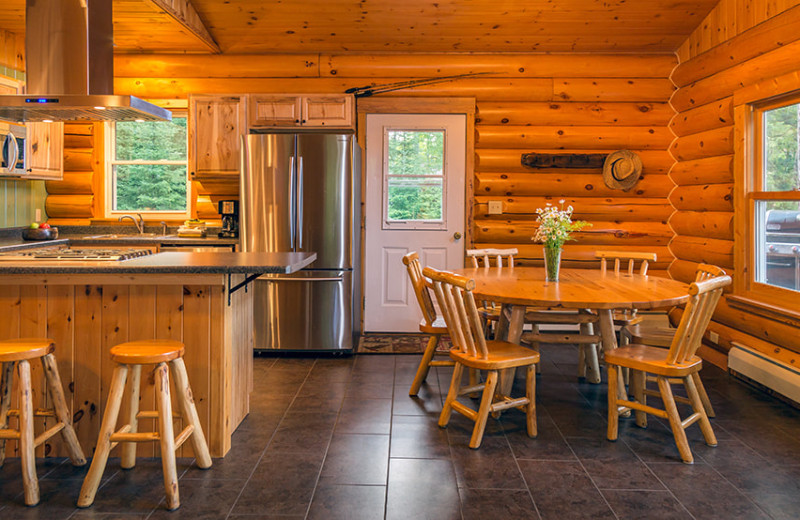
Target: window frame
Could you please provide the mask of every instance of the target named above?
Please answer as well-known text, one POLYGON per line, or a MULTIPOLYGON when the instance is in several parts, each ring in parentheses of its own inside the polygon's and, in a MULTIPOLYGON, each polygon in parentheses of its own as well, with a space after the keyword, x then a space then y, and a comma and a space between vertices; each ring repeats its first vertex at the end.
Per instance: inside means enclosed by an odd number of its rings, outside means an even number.
POLYGON ((797 291, 757 281, 759 254, 758 237, 759 229, 757 203, 771 201, 800 201, 800 190, 786 191, 769 191, 765 190, 764 153, 764 112, 800 102, 800 80, 782 82, 769 79, 769 85, 765 82, 740 89, 734 93, 735 160, 734 165, 734 227, 735 257, 734 294, 727 297, 734 306, 744 307, 756 313, 782 316, 800 324, 800 295, 797 291))
POLYGON ((184 109, 172 110, 172 118, 187 118, 186 159, 182 161, 166 160, 159 161, 143 160, 115 160, 116 140, 116 122, 107 122, 105 126, 105 156, 104 187, 104 218, 118 218, 123 215, 140 213, 145 221, 168 220, 184 220, 192 217, 192 184, 189 172, 189 153, 188 110, 184 109), (186 169, 186 208, 184 212, 170 211, 151 211, 113 210, 114 186, 114 165, 127 165, 129 164, 185 165, 186 169))
POLYGON ((447 127, 419 127, 406 125, 402 127, 391 127, 387 126, 383 128, 382 203, 382 230, 423 230, 434 231, 447 229, 447 188, 448 165, 447 146, 447 127), (396 177, 401 178, 406 176, 399 175, 389 176, 389 133, 394 131, 413 132, 441 132, 443 136, 442 151, 442 176, 418 176, 434 179, 441 179, 442 193, 442 218, 438 220, 390 220, 388 215, 389 207, 389 177, 396 177))

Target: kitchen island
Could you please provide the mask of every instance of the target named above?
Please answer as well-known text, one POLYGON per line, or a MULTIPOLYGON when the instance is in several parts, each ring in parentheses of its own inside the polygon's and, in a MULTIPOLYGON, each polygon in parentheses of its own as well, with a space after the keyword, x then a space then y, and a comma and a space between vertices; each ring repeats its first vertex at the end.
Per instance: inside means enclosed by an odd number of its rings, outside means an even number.
MULTIPOLYGON (((93 452, 96 442, 114 366, 108 354, 110 347, 127 341, 160 338, 181 341, 186 345, 185 361, 197 407, 212 456, 224 456, 230 448, 231 435, 249 411, 249 395, 252 389, 253 323, 253 292, 248 290, 248 283, 257 275, 269 273, 291 273, 310 265, 316 258, 315 253, 213 253, 169 252, 139 257, 124 261, 0 260, 0 338, 49 337, 55 341, 58 364, 79 441, 87 455, 93 452)), ((143 374, 140 410, 156 409, 153 374, 143 374)), ((64 450, 57 436, 45 444, 38 455, 63 456, 64 450)), ((40 366, 33 372, 34 392, 46 391, 40 366)), ((149 443, 139 446, 143 456, 156 456, 156 446, 149 443)), ((181 456, 193 456, 188 442, 178 451, 181 456)), ((46 427, 51 418, 37 417, 37 428, 46 427)), ((155 429, 151 419, 143 419, 141 429, 155 429)), ((7 455, 14 456, 15 443, 7 443, 7 455)))

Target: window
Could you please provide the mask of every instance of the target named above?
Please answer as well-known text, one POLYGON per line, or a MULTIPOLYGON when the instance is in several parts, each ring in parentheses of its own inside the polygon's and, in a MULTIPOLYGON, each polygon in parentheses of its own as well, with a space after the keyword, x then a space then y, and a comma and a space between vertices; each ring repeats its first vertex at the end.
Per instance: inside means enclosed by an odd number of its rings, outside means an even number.
POLYGON ((441 130, 425 130, 387 129, 385 136, 385 150, 384 181, 385 185, 384 218, 385 228, 420 228, 435 229, 444 228, 445 200, 445 163, 444 150, 445 132, 441 130))
POLYGON ((188 163, 187 156, 187 116, 175 114, 171 122, 122 122, 110 123, 106 190, 106 215, 111 217, 127 213, 142 213, 144 217, 159 218, 168 217, 183 218, 189 214, 189 184, 187 176, 188 163))
POLYGON ((796 92, 765 101, 758 101, 745 105, 745 112, 749 117, 744 121, 746 145, 744 152, 743 204, 740 209, 744 232, 741 254, 742 258, 737 265, 737 270, 744 273, 739 286, 742 296, 795 311, 800 310, 797 300, 800 289, 800 93, 796 92))

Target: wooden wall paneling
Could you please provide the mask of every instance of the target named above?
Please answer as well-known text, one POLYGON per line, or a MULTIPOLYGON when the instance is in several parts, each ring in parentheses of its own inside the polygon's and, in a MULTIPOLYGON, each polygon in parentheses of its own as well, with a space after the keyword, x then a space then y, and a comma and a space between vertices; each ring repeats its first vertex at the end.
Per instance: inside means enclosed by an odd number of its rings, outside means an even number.
MULTIPOLYGON (((184 287, 177 285, 160 285, 156 289, 154 316, 154 337, 158 339, 166 339, 184 342, 184 324, 182 310, 184 306, 184 287)), ((151 410, 155 410, 155 390, 154 367, 147 367, 143 372, 142 402, 146 401, 151 410)), ((155 420, 150 419, 144 424, 154 431, 157 425, 155 420)), ((154 442, 150 448, 154 454, 160 454, 160 446, 154 442)))
POLYGON ((733 126, 727 126, 725 127, 704 131, 675 139, 670 146, 670 151, 677 161, 684 161, 693 160, 723 155, 728 155, 733 153, 733 126))
POLYGON ((199 70, 207 77, 234 78, 250 78, 259 77, 280 78, 319 77, 319 54, 303 54, 255 55, 249 54, 245 55, 171 54, 115 54, 114 59, 114 74, 116 78, 157 77, 189 78, 197 77, 199 70))
MULTIPOLYGON (((475 152, 476 156, 475 168, 477 172, 531 172, 531 169, 521 164, 521 156, 523 150, 519 149, 497 148, 476 148, 475 152)), ((643 160, 643 174, 657 173, 666 174, 674 164, 675 160, 667 150, 633 150, 643 160)), ((551 153, 574 154, 599 153, 597 150, 581 149, 561 149, 557 150, 537 148, 525 149, 524 153, 551 153)), ((614 150, 606 150, 610 152, 614 150)))
MULTIPOLYGON (((102 306, 103 317, 102 321, 103 341, 103 349, 104 354, 101 360, 101 385, 103 389, 110 388, 111 378, 116 365, 108 353, 113 346, 129 341, 131 324, 129 320, 130 315, 129 300, 129 285, 104 285, 102 295, 102 306)), ((106 410, 107 393, 103 392, 101 396, 101 414, 106 410)), ((120 448, 116 447, 112 452, 112 456, 119 456, 120 448)), ((84 447, 91 453, 96 445, 96 437, 95 442, 91 447, 84 447)))
POLYGON ((710 184, 708 185, 686 186, 678 186, 671 193, 669 199, 672 204, 677 210, 701 211, 733 211, 733 184, 710 184))
MULTIPOLYGON (((652 221, 667 222, 674 209, 661 198, 638 198, 634 200, 622 197, 609 198, 587 197, 565 197, 565 205, 572 205, 575 211, 574 218, 591 221, 628 221, 647 222, 652 221)), ((503 215, 488 215, 488 200, 497 200, 497 197, 491 197, 476 195, 474 202, 474 210, 476 221, 485 219, 494 220, 516 219, 521 220, 535 220, 536 216, 533 212, 537 208, 545 207, 547 203, 558 204, 559 197, 507 197, 502 199, 504 210, 503 215)))
MULTIPOLYGON (((662 222, 614 222, 592 221, 592 226, 574 234, 575 243, 597 245, 619 245, 623 240, 626 245, 659 245, 664 246, 668 244, 673 235, 669 226, 662 222)), ((474 240, 481 243, 530 244, 538 225, 531 220, 482 220, 475 228, 474 240)))
POLYGON ((670 242, 670 250, 675 256, 685 260, 714 265, 718 266, 724 269, 733 269, 733 253, 734 245, 733 240, 725 240, 701 237, 687 236, 677 236, 670 242))
MULTIPOLYGON (((19 337, 20 323, 21 313, 20 309, 21 301, 19 287, 0 284, 0 305, 7 311, 0 313, 0 337, 7 339, 19 337)), ((18 442, 5 442, 5 457, 18 457, 18 442)), ((11 408, 18 408, 17 389, 17 378, 14 374, 14 383, 12 389, 12 394, 11 408)), ((18 420, 15 418, 9 418, 9 427, 18 428, 18 420)))
MULTIPOLYGON (((46 296, 46 336, 54 340, 56 347, 56 356, 59 373, 63 382, 74 382, 73 366, 74 354, 74 288, 69 286, 48 285, 46 296)), ((44 445, 44 451, 46 455, 55 456, 65 456, 62 437, 57 435, 47 441, 44 445)), ((43 393, 46 389, 41 363, 32 363, 31 368, 35 366, 38 374, 32 377, 34 382, 38 380, 43 393)), ((67 406, 69 410, 74 410, 74 391, 68 387, 64 391, 67 406)), ((23 302, 39 302, 43 300, 44 294, 39 293, 36 298, 29 297, 23 298, 23 302)), ((44 422, 45 427, 52 427, 57 421, 53 418, 47 418, 44 422)), ((48 407, 52 407, 50 396, 46 395, 45 401, 48 407)), ((23 312, 31 312, 26 311, 23 306, 23 312)))
POLYGON ((670 129, 674 132, 676 136, 680 137, 733 124, 733 98, 730 96, 723 99, 699 106, 676 115, 669 124, 670 129))
POLYGON ((566 170, 549 169, 535 170, 529 169, 524 173, 511 172, 507 173, 479 172, 475 179, 475 193, 479 195, 510 196, 548 196, 553 197, 582 195, 596 197, 606 196, 610 197, 625 196, 659 197, 666 198, 674 186, 672 180, 665 175, 657 174, 643 175, 639 183, 629 192, 623 192, 607 187, 603 181, 601 170, 566 170), (571 173, 574 171, 579 171, 587 173, 571 173))
MULTIPOLYGON (((130 285, 129 290, 129 321, 131 325, 129 335, 129 341, 156 339, 170 339, 158 337, 156 332, 157 292, 162 287, 135 285, 130 285)), ((156 410, 154 366, 143 366, 141 374, 139 404, 139 410, 156 410)), ((158 443, 140 443, 137 447, 137 457, 151 457, 160 456, 158 449, 158 443)), ((156 421, 152 419, 140 419, 139 424, 139 431, 157 431, 156 421)), ((127 399, 123 401, 119 417, 127 417, 129 406, 127 399)), ((174 407, 178 402, 173 402, 174 407)))
POLYGON ((713 183, 731 183, 734 181, 733 176, 733 162, 734 156, 731 154, 677 162, 668 175, 678 185, 699 185, 713 183))
POLYGON ((79 441, 88 457, 91 453, 91 447, 95 446, 102 418, 102 409, 101 397, 103 390, 101 377, 104 354, 103 344, 102 315, 103 302, 101 288, 97 286, 86 285, 78 287, 75 291, 74 360, 72 384, 75 388, 73 403, 73 424, 79 441))
POLYGON ((642 126, 653 126, 662 127, 668 123, 675 113, 667 103, 645 102, 566 102, 512 102, 485 102, 480 105, 476 120, 476 126, 491 125, 515 125, 542 126, 565 125, 642 126))
POLYGON ((663 150, 668 146, 674 137, 667 127, 619 127, 577 126, 490 126, 481 125, 476 132, 476 146, 483 148, 525 148, 532 147, 557 149, 572 148, 581 148, 601 150, 628 149, 650 149, 663 150))
MULTIPOLYGON (((211 435, 211 431, 226 433, 232 429, 232 425, 221 422, 221 418, 225 416, 225 411, 233 407, 232 389, 229 381, 225 380, 224 373, 228 370, 225 369, 211 372, 209 376, 210 392, 213 407, 210 411, 208 427, 204 432, 211 452, 225 453, 230 447, 227 435, 211 435)), ((233 345, 235 331, 226 330, 223 326, 225 314, 234 312, 227 304, 227 299, 224 288, 220 292, 215 286, 211 292, 210 311, 210 335, 212 347, 209 353, 209 360, 213 366, 226 367, 231 367, 233 363, 233 345)), ((252 381, 249 381, 248 388, 252 387, 252 381)))
MULTIPOLYGON (((574 242, 567 242, 562 252, 562 267, 599 268, 599 263, 595 256, 596 245, 574 242)), ((542 244, 531 242, 527 244, 521 243, 515 245, 519 252, 515 260, 515 265, 530 265, 543 266, 543 248, 542 244)), ((651 264, 653 270, 666 270, 672 260, 672 255, 666 245, 659 246, 655 245, 626 245, 625 250, 629 252, 656 253, 658 257, 657 261, 651 264)), ((475 241, 475 248, 500 248, 505 247, 502 243, 480 242, 475 241)))
POLYGON ((727 240, 733 240, 734 235, 733 224, 733 219, 734 215, 732 211, 675 211, 669 219, 669 224, 677 236, 705 237, 709 238, 727 240))
MULTIPOLYGON (((65 370, 66 375, 62 380, 70 381, 71 371, 71 361, 69 357, 72 345, 70 337, 65 338, 61 335, 51 334, 49 326, 50 322, 48 314, 50 310, 46 304, 46 298, 49 292, 49 288, 42 286, 20 288, 19 323, 19 337, 52 337, 56 343, 56 352, 59 370, 65 370), (63 343, 66 338, 68 344, 63 343)), ((36 406, 49 405, 50 401, 47 394, 43 368, 40 362, 33 362, 31 366, 31 380, 36 406)), ((59 444, 49 442, 37 448, 37 456, 41 456, 58 453, 59 444)), ((38 432, 42 428, 53 426, 53 419, 35 418, 34 424, 38 432)), ((64 388, 67 405, 71 405, 72 393, 70 388, 64 388)), ((63 308, 63 303, 59 301, 54 310, 58 311, 63 308)), ((61 296, 57 291, 56 295, 61 296)))
MULTIPOLYGON (((210 286, 202 285, 186 285, 183 290, 183 300, 184 322, 183 341, 186 347, 186 353, 184 357, 193 361, 187 365, 187 371, 198 415, 203 425, 209 424, 210 415, 208 390, 210 382, 210 354, 211 346, 209 342, 211 331, 210 326, 198 327, 198 323, 209 323, 209 318, 211 311, 211 303, 210 286)), ((182 456, 194 456, 192 450, 191 443, 185 443, 181 450, 182 456)), ((179 431, 177 426, 180 421, 176 421, 176 431, 179 431)))

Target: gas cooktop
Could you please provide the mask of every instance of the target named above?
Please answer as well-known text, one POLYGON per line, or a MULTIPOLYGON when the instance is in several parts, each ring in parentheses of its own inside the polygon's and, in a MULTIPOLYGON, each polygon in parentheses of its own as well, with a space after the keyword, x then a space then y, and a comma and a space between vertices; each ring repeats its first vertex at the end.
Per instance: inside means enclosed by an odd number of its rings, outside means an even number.
POLYGON ((152 254, 152 251, 148 249, 41 249, 37 250, 14 251, 5 253, 0 253, 0 261, 121 261, 152 254))

